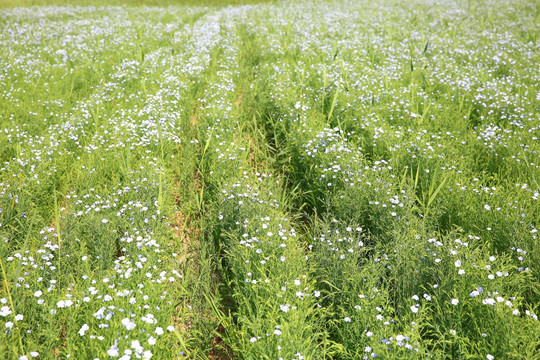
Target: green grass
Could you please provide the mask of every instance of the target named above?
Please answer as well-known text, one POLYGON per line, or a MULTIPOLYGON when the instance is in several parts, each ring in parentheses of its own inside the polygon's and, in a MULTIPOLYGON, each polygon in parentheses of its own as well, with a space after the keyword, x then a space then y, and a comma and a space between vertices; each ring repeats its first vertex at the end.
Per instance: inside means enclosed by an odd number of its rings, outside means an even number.
POLYGON ((540 250, 538 243, 540 180, 538 136, 540 115, 538 5, 529 1, 414 2, 414 7, 397 1, 259 2, 244 1, 88 2, 0 1, 0 130, 0 353, 7 359, 35 358, 280 359, 534 359, 540 357, 540 250))
POLYGON ((247 5, 265 2, 276 2, 276 0, 115 0, 111 1, 99 0, 89 0, 85 1, 77 0, 0 0, 0 8, 30 7, 33 6, 115 6, 138 7, 146 6, 147 7, 191 6, 220 7, 247 5))

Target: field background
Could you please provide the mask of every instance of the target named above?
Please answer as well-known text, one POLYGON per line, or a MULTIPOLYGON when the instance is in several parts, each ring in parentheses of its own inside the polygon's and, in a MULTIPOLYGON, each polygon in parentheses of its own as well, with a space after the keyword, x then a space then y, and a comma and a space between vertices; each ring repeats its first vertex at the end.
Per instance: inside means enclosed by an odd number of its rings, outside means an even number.
POLYGON ((540 249, 538 242, 540 182, 540 7, 537 1, 392 1, 214 1, 90 1, 0 0, 0 357, 7 359, 354 359, 540 359, 540 249))

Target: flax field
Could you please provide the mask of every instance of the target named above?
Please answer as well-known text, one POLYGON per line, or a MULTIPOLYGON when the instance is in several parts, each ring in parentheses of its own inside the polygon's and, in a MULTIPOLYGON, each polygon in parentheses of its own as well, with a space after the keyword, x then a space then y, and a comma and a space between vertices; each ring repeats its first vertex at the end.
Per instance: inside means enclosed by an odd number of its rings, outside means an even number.
POLYGON ((540 359, 540 67, 540 2, 532 0, 418 0, 234 1, 140 0, 134 1, 0 0, 0 359, 269 359, 282 360, 351 359, 540 359))

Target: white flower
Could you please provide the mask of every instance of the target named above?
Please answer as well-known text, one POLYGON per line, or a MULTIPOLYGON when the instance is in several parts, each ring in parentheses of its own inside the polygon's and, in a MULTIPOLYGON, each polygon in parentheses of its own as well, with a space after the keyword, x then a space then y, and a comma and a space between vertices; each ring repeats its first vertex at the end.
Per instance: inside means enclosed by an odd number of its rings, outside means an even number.
POLYGON ((13 326, 13 322, 9 321, 5 323, 5 327, 11 329, 13 326))
POLYGON ((369 337, 373 336, 373 332, 369 331, 366 333, 367 338, 368 337, 369 337))
POLYGON ((155 345, 156 341, 156 337, 155 339, 152 335, 148 340, 148 343, 151 345, 155 345))
POLYGON ((105 224, 109 222, 109 220, 107 219, 103 219, 101 220, 103 224, 105 224))
POLYGON ((155 330, 155 333, 158 335, 162 335, 164 333, 163 328, 159 327, 158 326, 155 330))
POLYGON ((282 333, 279 329, 275 329, 273 333, 278 336, 282 334, 282 333))
POLYGON ((142 353, 144 349, 142 347, 140 344, 139 340, 133 340, 131 343, 131 348, 135 350, 136 353, 142 353))
POLYGON ((20 321, 22 321, 24 318, 25 317, 21 314, 17 314, 15 317, 15 320, 20 321))
POLYGON ((414 305, 410 307, 410 308, 413 313, 417 313, 419 309, 414 305))
POLYGON ((495 299, 489 298, 483 300, 483 304, 488 305, 494 305, 496 303, 495 299))
POLYGON ((0 316, 6 317, 7 316, 11 314, 12 312, 8 306, 3 306, 0 310, 0 316))
POLYGON ((108 355, 112 357, 118 357, 119 355, 118 349, 115 343, 107 352, 108 355))
POLYGON ((39 297, 43 294, 42 291, 39 290, 35 292, 34 295, 35 297, 39 297))
POLYGON ((73 303, 73 301, 71 300, 61 300, 57 302, 57 307, 60 308, 65 308, 70 307, 73 303))
POLYGON ((39 356, 39 352, 35 351, 34 352, 30 352, 30 356, 33 357, 37 357, 39 356))
POLYGON ((455 261, 455 267, 459 267, 457 268, 461 267, 461 262, 459 259, 455 261))
POLYGON ((175 330, 174 326, 170 325, 167 327, 167 329, 170 333, 171 332, 175 330))
POLYGON ((79 333, 80 336, 84 336, 86 331, 89 330, 89 326, 85 323, 81 328, 78 333, 79 333))
POLYGON ((254 343, 258 340, 257 339, 256 337, 252 337, 251 339, 250 337, 250 342, 253 343, 254 343))
POLYGON ((346 322, 351 322, 352 321, 351 318, 347 317, 345 317, 344 320, 346 322))
POLYGON ((137 325, 128 318, 125 318, 121 320, 121 322, 126 329, 129 330, 133 330, 136 326, 137 325))
POLYGON ((458 305, 459 304, 459 300, 454 298, 454 299, 451 300, 451 303, 454 305, 458 305))
POLYGON ((487 354, 486 357, 488 360, 493 360, 494 358, 494 356, 490 354, 487 354))

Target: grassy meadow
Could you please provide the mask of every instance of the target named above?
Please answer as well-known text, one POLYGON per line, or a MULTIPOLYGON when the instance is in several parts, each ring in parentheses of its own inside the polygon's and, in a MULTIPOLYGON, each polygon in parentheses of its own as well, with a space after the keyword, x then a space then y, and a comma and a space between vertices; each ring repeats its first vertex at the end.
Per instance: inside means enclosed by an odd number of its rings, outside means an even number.
POLYGON ((540 203, 540 3, 530 0, 469 0, 187 1, 137 1, 0 0, 0 359, 299 359, 540 359, 540 203))

